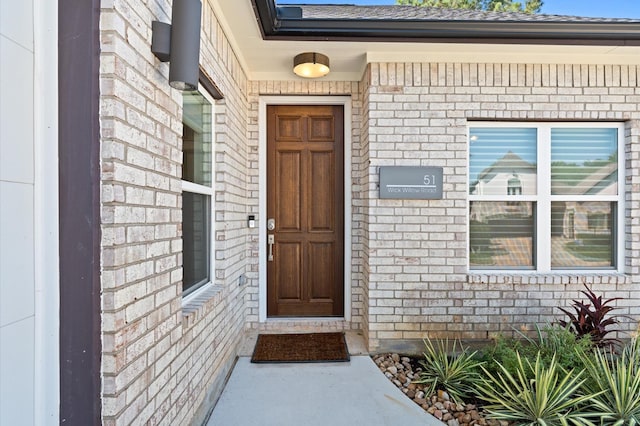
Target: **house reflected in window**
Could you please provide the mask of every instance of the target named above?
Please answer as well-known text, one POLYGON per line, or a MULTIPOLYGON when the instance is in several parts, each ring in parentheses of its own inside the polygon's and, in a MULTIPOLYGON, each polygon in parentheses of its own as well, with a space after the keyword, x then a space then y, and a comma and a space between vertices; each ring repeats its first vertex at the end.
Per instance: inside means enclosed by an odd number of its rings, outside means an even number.
POLYGON ((508 179, 507 188, 507 195, 522 195, 522 185, 521 181, 516 173, 513 173, 511 178, 508 179))

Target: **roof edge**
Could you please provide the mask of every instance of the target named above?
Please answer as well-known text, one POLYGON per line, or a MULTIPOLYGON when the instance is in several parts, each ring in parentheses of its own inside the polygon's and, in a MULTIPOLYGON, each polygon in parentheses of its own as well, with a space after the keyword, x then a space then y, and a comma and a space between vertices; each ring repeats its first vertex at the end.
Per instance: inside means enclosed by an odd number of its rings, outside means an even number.
POLYGON ((506 44, 552 44, 587 45, 640 46, 640 23, 628 22, 553 22, 454 20, 405 20, 383 19, 368 20, 358 19, 304 19, 298 14, 290 12, 290 7, 277 7, 274 0, 252 0, 253 5, 263 38, 267 40, 346 41, 427 42, 440 42, 506 44))

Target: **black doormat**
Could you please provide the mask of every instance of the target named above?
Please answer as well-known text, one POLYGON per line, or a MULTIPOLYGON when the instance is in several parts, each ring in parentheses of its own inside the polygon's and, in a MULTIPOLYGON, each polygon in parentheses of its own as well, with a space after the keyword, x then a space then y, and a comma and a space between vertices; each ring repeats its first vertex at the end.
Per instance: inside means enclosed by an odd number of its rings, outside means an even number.
POLYGON ((251 362, 256 363, 279 363, 302 362, 345 362, 350 360, 344 333, 308 333, 306 334, 259 334, 251 362))

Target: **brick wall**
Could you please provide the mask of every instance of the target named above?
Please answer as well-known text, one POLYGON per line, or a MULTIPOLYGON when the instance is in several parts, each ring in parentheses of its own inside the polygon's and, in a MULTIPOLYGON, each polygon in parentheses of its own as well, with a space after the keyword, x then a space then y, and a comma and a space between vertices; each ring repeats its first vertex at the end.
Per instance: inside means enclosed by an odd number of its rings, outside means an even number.
POLYGON ((640 245, 639 172, 640 99, 637 67, 493 64, 370 64, 361 82, 297 81, 249 82, 209 2, 203 2, 201 65, 225 96, 215 104, 215 285, 186 306, 181 297, 181 115, 182 95, 167 85, 168 65, 159 63, 150 52, 152 20, 168 21, 169 1, 102 1, 101 38, 101 111, 102 231, 103 423, 107 425, 145 424, 199 424, 214 401, 233 362, 243 329, 363 329, 372 350, 381 350, 399 340, 446 336, 480 340, 494 333, 552 320, 556 306, 565 306, 587 282, 607 297, 622 297, 620 313, 640 317, 638 282, 640 245), (567 275, 467 274, 467 122, 474 119, 515 120, 609 120, 626 122, 627 194, 625 275, 567 275), (347 95, 352 97, 352 258, 345 261, 351 268, 352 322, 331 321, 259 323, 258 230, 246 228, 247 214, 257 214, 259 193, 259 97, 263 95, 347 95), (378 200, 378 166, 418 164, 444 167, 444 199, 427 201, 378 200), (244 274, 248 284, 239 285, 244 274))
POLYGON ((370 119, 371 115, 370 108, 371 104, 370 100, 369 79, 369 73, 365 73, 361 82, 362 92, 362 118, 360 151, 354 165, 354 170, 358 170, 356 177, 359 196, 354 204, 354 213, 360 220, 358 226, 359 258, 353 262, 359 265, 359 272, 358 277, 361 281, 363 303, 362 330, 366 341, 370 341, 370 309, 371 303, 370 296, 370 277, 371 273, 370 264, 370 240, 369 236, 371 220, 369 206, 370 189, 373 184, 369 164, 370 154, 369 150, 371 126, 370 119))
POLYGON ((168 65, 159 63, 150 50, 152 20, 169 21, 170 5, 168 1, 102 1, 100 93, 101 110, 102 229, 103 425, 152 424, 182 425, 201 422, 221 388, 222 383, 233 363, 244 324, 245 289, 238 285, 240 276, 247 273, 246 227, 248 150, 247 145, 247 79, 224 34, 209 3, 203 2, 203 40, 200 63, 226 97, 215 105, 215 272, 215 285, 186 306, 182 301, 181 178, 182 94, 168 86, 168 65))
MULTIPOLYGON (((404 339, 420 339, 426 337, 457 337, 465 339, 484 339, 498 332, 511 333, 512 327, 532 329, 534 325, 552 321, 559 312, 556 306, 566 306, 581 295, 582 283, 587 283, 606 297, 624 297, 618 304, 620 314, 628 314, 637 319, 640 315, 638 240, 640 210, 638 210, 640 174, 638 167, 640 125, 640 98, 637 87, 640 71, 634 66, 417 63, 374 63, 369 66, 364 83, 364 134, 368 134, 369 176, 368 209, 364 246, 368 246, 369 275, 362 278, 368 293, 369 346, 373 350, 384 350, 404 339), (480 275, 467 273, 467 122, 474 119, 493 120, 582 120, 595 121, 610 120, 626 123, 627 193, 625 275, 536 275, 508 274, 480 275), (378 168, 385 165, 428 165, 444 167, 444 196, 442 200, 417 201, 377 199, 378 168)), ((635 322, 628 322, 622 328, 635 329, 635 322)))

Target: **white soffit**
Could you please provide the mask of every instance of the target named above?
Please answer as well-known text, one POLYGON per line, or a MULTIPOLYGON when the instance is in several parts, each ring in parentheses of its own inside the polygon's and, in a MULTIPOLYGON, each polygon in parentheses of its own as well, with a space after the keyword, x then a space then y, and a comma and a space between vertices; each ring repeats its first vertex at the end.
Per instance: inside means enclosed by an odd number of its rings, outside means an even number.
POLYGON ((331 71, 329 75, 315 81, 360 81, 367 64, 375 62, 429 62, 549 64, 640 65, 640 47, 626 46, 519 45, 489 44, 423 43, 356 42, 263 40, 258 25, 250 0, 209 0, 239 60, 250 80, 303 81, 292 72, 293 56, 304 51, 317 51, 330 57, 331 71))

